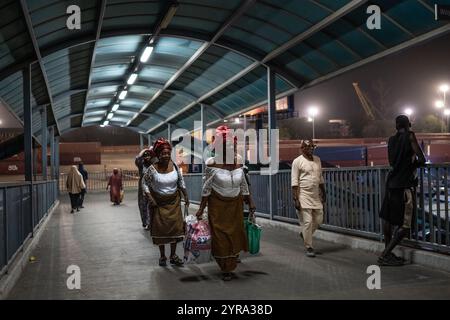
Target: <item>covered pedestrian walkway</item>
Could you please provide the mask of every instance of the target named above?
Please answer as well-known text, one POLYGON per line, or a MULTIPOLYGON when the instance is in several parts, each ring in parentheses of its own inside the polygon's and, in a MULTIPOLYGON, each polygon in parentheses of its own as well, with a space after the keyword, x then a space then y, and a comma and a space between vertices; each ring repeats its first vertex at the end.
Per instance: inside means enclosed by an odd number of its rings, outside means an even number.
MULTIPOLYGON (((242 255, 242 262, 236 270, 236 281, 222 282, 218 266, 213 262, 202 264, 189 264, 183 267, 158 267, 159 250, 151 243, 147 232, 142 229, 137 206, 137 196, 135 192, 127 192, 125 201, 119 208, 109 204, 107 193, 89 193, 85 199, 86 208, 74 215, 69 214, 70 205, 66 196, 48 222, 36 248, 31 254, 36 260, 27 264, 23 274, 9 295, 8 299, 164 299, 173 300, 234 299, 238 300, 263 299, 448 299, 450 295, 450 273, 413 264, 398 268, 383 268, 381 290, 368 290, 366 284, 368 276, 366 268, 376 262, 375 254, 349 248, 343 245, 322 241, 317 242, 318 257, 312 259, 305 256, 298 235, 294 232, 273 227, 264 227, 260 255, 242 255), (81 268, 81 290, 68 290, 66 283, 68 266, 73 264, 81 268)), ((177 254, 183 256, 181 249, 177 254)))
MULTIPOLYGON (((314 260, 306 260, 296 235, 266 226, 261 255, 245 257, 237 275, 242 280, 226 284, 219 281, 215 263, 163 269, 156 266, 157 253, 140 227, 135 193, 130 193, 124 206, 111 208, 104 194, 88 193, 87 208, 78 214, 69 215, 59 168, 59 139, 65 133, 86 126, 116 126, 130 129, 151 141, 161 136, 172 139, 177 128, 203 136, 205 131, 266 103, 268 124, 260 122, 258 128, 277 129, 275 100, 447 33, 450 24, 435 19, 434 2, 430 0, 409 1, 319 0, 297 1, 263 0, 181 0, 177 1, 75 0, 2 0, 0 4, 0 104, 11 112, 23 126, 23 135, 0 143, 2 160, 23 149, 24 181, 0 184, 0 280, 17 275, 28 249, 36 245, 32 254, 36 259, 28 262, 23 273, 8 298, 242 298, 425 298, 449 298, 449 278, 446 272, 429 270, 417 265, 383 271, 383 289, 368 291, 366 267, 374 262, 374 255, 323 241, 318 246, 324 252, 314 260), (72 263, 81 267, 83 290, 67 291, 66 268, 72 263), (378 6, 382 29, 368 29, 369 5, 378 6), (37 160, 37 145, 41 147, 41 161, 37 160)), ((380 241, 379 211, 387 168, 328 169, 325 176, 328 199, 324 228, 331 232, 349 234, 380 241)), ((448 255, 450 244, 448 165, 432 165, 420 171, 418 218, 407 245, 448 255)), ((250 174, 259 218, 288 224, 297 223, 289 191, 289 172, 280 171, 275 175, 250 174)), ((201 174, 185 175, 191 200, 199 202, 201 174)))

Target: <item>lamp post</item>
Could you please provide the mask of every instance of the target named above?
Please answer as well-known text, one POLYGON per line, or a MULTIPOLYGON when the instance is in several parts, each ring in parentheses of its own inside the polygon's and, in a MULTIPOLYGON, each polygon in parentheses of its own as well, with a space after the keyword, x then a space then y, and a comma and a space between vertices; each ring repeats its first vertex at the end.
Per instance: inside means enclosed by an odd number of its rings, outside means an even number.
MULTIPOLYGON (((437 100, 435 103, 435 107, 438 109, 440 109, 444 108, 445 105, 443 100, 437 100)), ((441 113, 441 133, 443 130, 443 125, 444 121, 443 117, 443 113, 441 113)))
POLYGON ((448 131, 450 130, 449 125, 450 109, 445 109, 443 112, 443 114, 446 118, 446 130, 448 131))
POLYGON ((312 123, 312 136, 313 142, 315 139, 315 117, 317 116, 318 112, 318 108, 314 106, 312 106, 308 108, 308 114, 309 116, 308 121, 311 121, 312 123))
MULTIPOLYGON (((446 94, 449 89, 449 86, 446 84, 441 84, 439 87, 439 91, 442 92, 443 96, 443 100, 439 102, 437 102, 436 106, 439 108, 446 108, 446 94)), ((442 114, 442 123, 441 128, 443 133, 445 131, 444 128, 445 122, 444 118, 445 114, 445 109, 444 112, 442 114)))
POLYGON ((446 104, 446 93, 449 89, 449 86, 447 84, 443 84, 439 87, 439 91, 443 93, 443 103, 445 107, 446 104))

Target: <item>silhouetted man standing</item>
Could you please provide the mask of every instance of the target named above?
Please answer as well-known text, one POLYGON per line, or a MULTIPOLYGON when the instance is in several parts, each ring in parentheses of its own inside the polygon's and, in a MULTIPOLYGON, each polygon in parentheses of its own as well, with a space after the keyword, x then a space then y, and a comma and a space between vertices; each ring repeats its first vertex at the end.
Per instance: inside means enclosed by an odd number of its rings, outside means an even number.
POLYGON ((380 216, 383 220, 383 229, 385 245, 385 249, 377 261, 381 265, 403 265, 404 260, 394 255, 392 251, 410 231, 416 208, 416 188, 418 184, 417 172, 417 168, 425 165, 425 157, 418 143, 414 132, 410 130, 411 125, 407 116, 401 115, 396 118, 396 125, 397 133, 389 139, 388 146, 388 156, 391 169, 387 178, 385 198, 380 212, 380 216), (391 229, 395 228, 393 235, 391 229))

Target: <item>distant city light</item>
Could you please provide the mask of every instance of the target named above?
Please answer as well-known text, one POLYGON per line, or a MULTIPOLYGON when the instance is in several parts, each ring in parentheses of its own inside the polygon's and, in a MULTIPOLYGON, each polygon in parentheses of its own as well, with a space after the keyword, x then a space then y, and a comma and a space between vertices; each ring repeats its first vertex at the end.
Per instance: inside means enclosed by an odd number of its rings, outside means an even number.
POLYGON ((235 123, 238 124, 240 123, 240 119, 239 118, 235 118, 235 123))
POLYGON ((439 88, 440 91, 445 93, 449 90, 449 86, 446 84, 442 84, 439 88))
POLYGON ((445 109, 443 113, 444 113, 445 116, 450 116, 450 109, 445 109))
POLYGON ((312 117, 308 117, 308 122, 312 122, 313 120, 313 118, 312 117))
POLYGON ((406 108, 404 111, 404 112, 407 116, 411 116, 414 112, 412 108, 406 108))
POLYGON ((444 107, 444 102, 441 100, 439 100, 435 102, 435 106, 438 108, 440 108, 444 107))
POLYGON ((312 118, 313 118, 317 116, 319 111, 317 107, 313 106, 312 106, 308 108, 308 115, 312 118))

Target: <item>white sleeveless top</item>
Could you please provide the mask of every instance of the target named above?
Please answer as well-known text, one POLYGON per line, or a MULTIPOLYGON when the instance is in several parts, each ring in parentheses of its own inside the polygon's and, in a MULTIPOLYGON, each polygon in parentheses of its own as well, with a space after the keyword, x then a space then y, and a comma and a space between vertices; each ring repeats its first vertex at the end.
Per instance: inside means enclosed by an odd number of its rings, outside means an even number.
POLYGON ((144 192, 150 192, 150 188, 153 191, 163 195, 170 195, 175 193, 179 187, 181 188, 185 188, 184 180, 181 174, 179 176, 177 169, 174 167, 173 171, 166 173, 159 173, 152 164, 147 170, 144 176, 143 183, 143 188, 144 192))
POLYGON ((240 194, 245 195, 249 195, 249 190, 248 185, 245 178, 243 168, 238 168, 233 170, 221 169, 223 168, 209 167, 207 166, 205 170, 205 174, 203 187, 202 192, 202 196, 208 196, 211 194, 211 190, 213 190, 219 194, 224 197, 235 197, 240 194))

